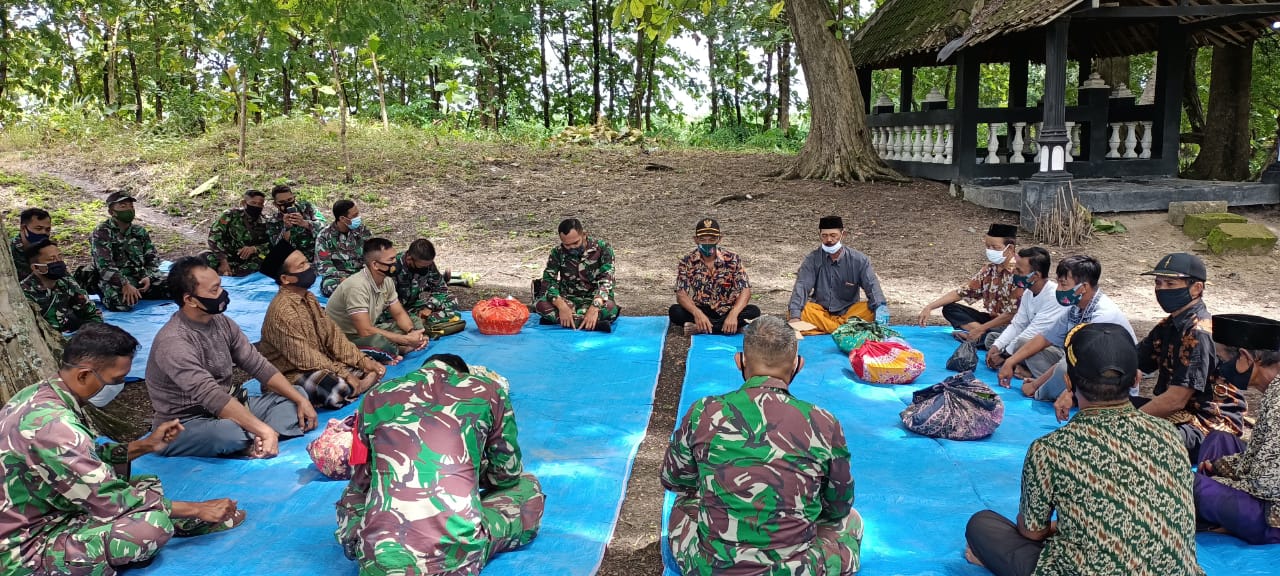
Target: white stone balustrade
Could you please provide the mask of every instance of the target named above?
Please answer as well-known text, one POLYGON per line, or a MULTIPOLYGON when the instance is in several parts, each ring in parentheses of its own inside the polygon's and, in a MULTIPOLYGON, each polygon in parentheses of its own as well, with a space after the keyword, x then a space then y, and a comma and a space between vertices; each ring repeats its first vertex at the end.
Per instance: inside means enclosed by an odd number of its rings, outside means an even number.
POLYGON ((1114 122, 1109 124, 1109 149, 1105 157, 1112 160, 1125 159, 1150 159, 1152 155, 1151 147, 1152 143, 1152 121, 1133 121, 1131 122, 1114 122))
POLYGON ((907 161, 946 164, 952 163, 953 124, 929 124, 927 125, 893 126, 871 127, 873 148, 884 160, 907 161))

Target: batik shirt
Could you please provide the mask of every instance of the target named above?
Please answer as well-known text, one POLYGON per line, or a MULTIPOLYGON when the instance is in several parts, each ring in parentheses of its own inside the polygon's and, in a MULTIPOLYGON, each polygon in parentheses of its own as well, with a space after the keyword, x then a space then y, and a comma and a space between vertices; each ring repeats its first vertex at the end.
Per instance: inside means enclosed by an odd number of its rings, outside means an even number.
POLYGON ((102 282, 106 285, 122 288, 126 283, 137 287, 143 278, 161 278, 158 268, 159 260, 156 250, 146 229, 136 224, 131 224, 122 231, 114 219, 108 219, 100 224, 90 236, 91 251, 94 265, 100 273, 102 282))
POLYGON ((315 264, 317 274, 325 278, 346 278, 358 272, 364 267, 363 258, 363 243, 372 237, 367 227, 363 226, 343 232, 337 229, 337 224, 333 223, 321 230, 315 241, 315 264))
POLYGON ((358 413, 356 435, 369 448, 368 463, 353 466, 353 476, 337 505, 338 527, 336 536, 350 556, 363 561, 383 557, 388 565, 404 565, 409 558, 420 575, 446 573, 470 566, 484 565, 490 540, 481 527, 484 514, 480 491, 516 486, 523 471, 515 418, 506 390, 486 377, 459 373, 440 362, 433 362, 406 376, 377 384, 365 396, 358 413))
POLYGON ((1172 386, 1191 388, 1192 392, 1185 408, 1167 417, 1175 425, 1189 423, 1206 434, 1214 429, 1238 436, 1242 434, 1242 419, 1246 405, 1243 393, 1235 385, 1219 376, 1218 365, 1212 334, 1211 316, 1202 300, 1197 300, 1187 310, 1161 320, 1139 345, 1139 368, 1144 372, 1160 371, 1153 393, 1157 396, 1164 393, 1172 386))
POLYGON ((1013 286, 1012 279, 1016 270, 1007 266, 988 263, 968 281, 968 283, 957 290, 957 294, 968 303, 981 299, 986 312, 994 317, 1009 313, 1017 313, 1023 289, 1013 286))
POLYGON ((212 226, 209 233, 208 248, 221 259, 232 263, 240 261, 239 250, 247 246, 256 247, 259 251, 249 259, 256 262, 264 259, 270 247, 268 242, 267 223, 261 216, 255 219, 250 217, 242 206, 226 210, 212 226))
POLYGON ((395 277, 396 288, 399 300, 405 309, 412 313, 428 308, 435 309, 441 300, 446 300, 448 296, 447 280, 434 262, 423 272, 413 272, 403 261, 404 255, 402 251, 396 258, 398 271, 395 277))
POLYGON ((1081 410, 1064 426, 1031 443, 1023 467, 1020 511, 1025 527, 1034 532, 1047 530, 1056 511, 1057 533, 1048 537, 1033 576, 1115 575, 1174 576, 1200 576, 1205 574, 1196 562, 1193 478, 1181 438, 1167 421, 1140 412, 1127 402, 1117 406, 1093 407, 1081 410))
POLYGON ((1265 507, 1268 526, 1280 529, 1280 375, 1272 380, 1262 400, 1256 425, 1253 430, 1251 439, 1244 452, 1227 456, 1212 463, 1213 479, 1225 485, 1245 492, 1262 501, 1265 507))
POLYGON ((23 278, 31 274, 30 267, 30 263, 25 256, 25 251, 26 247, 23 243, 20 235, 15 235, 10 244, 11 251, 16 271, 18 278, 23 278))
POLYGON ((854 498, 854 483, 850 471, 849 454, 841 425, 830 412, 790 395, 787 383, 775 378, 757 377, 747 380, 740 389, 727 394, 702 398, 693 404, 673 436, 661 469, 661 481, 668 490, 699 501, 698 540, 705 571, 728 576, 767 574, 794 574, 808 562, 807 553, 814 541, 817 524, 838 525, 851 511, 854 498))
POLYGON ((326 221, 317 211, 312 203, 301 199, 297 199, 294 206, 302 217, 310 222, 313 226, 310 230, 301 226, 284 226, 284 213, 278 209, 266 218, 266 223, 269 241, 272 246, 284 238, 284 231, 291 233, 288 240, 294 248, 304 253, 310 262, 315 259, 316 245, 316 236, 322 229, 326 221))
POLYGON ((46 288, 35 274, 31 274, 20 283, 23 293, 41 310, 41 316, 55 329, 62 332, 73 332, 86 323, 103 322, 103 315, 90 298, 88 293, 70 276, 59 279, 52 288, 46 288))
POLYGON ((682 258, 677 267, 677 274, 674 291, 678 292, 683 291, 697 304, 710 306, 719 316, 725 315, 734 305, 741 294, 749 288, 749 279, 739 257, 733 252, 717 248, 717 253, 711 270, 703 263, 700 251, 696 249, 691 253, 682 258))
POLYGON ((548 258, 542 279, 547 285, 546 299, 551 300, 558 296, 573 300, 591 300, 594 306, 601 309, 606 301, 613 300, 614 278, 614 251, 605 241, 588 238, 584 242, 585 247, 580 255, 574 255, 565 251, 563 247, 558 245, 553 248, 548 258))
MULTIPOLYGON (((0 487, 0 563, 6 575, 32 574, 31 563, 46 552, 43 547, 60 531, 84 526, 86 519, 92 523, 107 525, 125 516, 141 516, 144 521, 170 533, 174 530, 168 516, 172 505, 163 496, 158 484, 143 483, 131 484, 127 478, 128 460, 126 451, 114 450, 122 444, 96 444, 97 432, 92 428, 79 403, 64 386, 56 376, 21 390, 0 410, 0 466, 5 472, 4 482, 0 487)), ((113 574, 114 570, 105 564, 78 574, 113 574)), ((126 546, 136 544, 123 536, 114 545, 126 546)), ((159 547, 160 541, 152 540, 141 545, 159 547)), ((69 572, 76 567, 62 566, 69 572)))

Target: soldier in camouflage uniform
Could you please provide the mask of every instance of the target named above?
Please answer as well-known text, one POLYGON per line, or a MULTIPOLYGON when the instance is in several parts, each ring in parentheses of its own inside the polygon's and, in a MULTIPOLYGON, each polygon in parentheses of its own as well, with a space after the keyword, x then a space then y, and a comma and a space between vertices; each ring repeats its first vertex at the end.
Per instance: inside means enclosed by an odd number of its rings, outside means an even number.
POLYGON ((142 226, 133 224, 135 199, 124 191, 115 191, 108 196, 107 205, 111 218, 103 222, 95 229, 90 238, 91 254, 99 279, 99 288, 105 308, 115 311, 130 311, 139 300, 167 300, 169 296, 165 274, 159 273, 157 252, 147 231, 142 226))
POLYGON ((590 330, 611 331, 611 324, 621 312, 614 299, 613 250, 605 241, 587 237, 579 219, 568 219, 561 222, 558 228, 561 244, 552 249, 541 279, 534 281, 534 307, 543 324, 559 324, 565 328, 590 330))
POLYGON ((422 319, 429 331, 455 333, 464 327, 465 323, 458 314, 459 302, 448 290, 449 271, 442 273, 435 263, 436 251, 434 246, 429 240, 420 238, 411 243, 408 249, 397 256, 398 272, 395 277, 398 298, 407 312, 422 319))
POLYGON ((506 391, 491 379, 470 372, 462 359, 452 355, 433 355, 417 372, 376 385, 365 397, 358 414, 354 441, 368 448, 367 461, 352 457, 352 479, 337 505, 337 538, 349 558, 360 561, 360 574, 430 574, 477 575, 494 555, 527 545, 537 535, 546 499, 535 476, 523 472, 514 414, 506 391))
POLYGON ((735 359, 747 380, 738 391, 700 399, 693 404, 672 437, 661 471, 662 485, 678 495, 670 516, 669 543, 680 569, 686 575, 850 575, 858 571, 863 520, 853 508, 854 488, 845 436, 837 419, 826 410, 792 396, 787 388, 804 361, 797 354, 795 330, 778 317, 762 316, 744 330, 743 350, 735 359))
POLYGON ((203 253, 209 266, 224 276, 246 276, 257 271, 269 248, 266 222, 262 215, 265 202, 265 193, 250 189, 243 195, 242 206, 229 209, 222 214, 210 229, 208 241, 209 251, 203 253))
POLYGON ((19 231, 9 243, 17 274, 20 279, 29 274, 29 262, 25 255, 26 250, 33 245, 43 240, 49 239, 52 233, 51 216, 47 211, 39 208, 27 208, 20 213, 20 224, 19 231))
POLYGON ((363 268, 363 244, 372 237, 367 227, 363 226, 359 208, 350 200, 344 199, 334 203, 333 207, 334 221, 322 230, 316 238, 314 262, 317 274, 322 277, 320 292, 325 297, 330 297, 342 281, 363 268))
POLYGON ((272 188, 272 200, 278 211, 267 218, 268 245, 273 245, 283 239, 288 241, 296 248, 304 253, 310 261, 314 261, 316 256, 316 236, 325 224, 325 220, 310 202, 296 198, 289 185, 278 185, 272 188))
POLYGON ((165 499, 159 480, 153 476, 129 477, 131 460, 160 450, 183 431, 177 419, 159 425, 149 437, 126 444, 95 444, 96 433, 85 416, 84 404, 107 384, 123 380, 139 343, 120 328, 98 323, 83 328, 66 346, 58 376, 23 389, 0 410, 0 469, 4 469, 5 481, 0 488, 0 573, 10 576, 49 574, 109 576, 125 565, 148 561, 174 536, 190 536, 228 529, 242 523, 244 515, 229 498, 196 503, 165 499))
POLYGON ((27 248, 26 257, 31 263, 29 267, 31 273, 20 284, 25 296, 39 307, 41 316, 55 329, 62 332, 74 332, 86 323, 99 323, 103 321, 102 313, 70 274, 58 248, 52 241, 45 239, 27 248))

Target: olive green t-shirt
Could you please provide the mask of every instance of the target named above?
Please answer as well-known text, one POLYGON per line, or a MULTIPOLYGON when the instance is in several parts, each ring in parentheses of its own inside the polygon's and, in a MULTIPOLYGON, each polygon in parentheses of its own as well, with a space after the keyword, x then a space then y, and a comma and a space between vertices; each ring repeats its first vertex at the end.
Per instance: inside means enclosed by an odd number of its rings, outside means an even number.
POLYGON ((352 318, 352 314, 367 313, 371 324, 375 323, 390 304, 398 299, 394 279, 385 276, 380 286, 375 285, 369 270, 366 268, 345 279, 330 297, 326 306, 326 313, 350 340, 358 337, 352 318))

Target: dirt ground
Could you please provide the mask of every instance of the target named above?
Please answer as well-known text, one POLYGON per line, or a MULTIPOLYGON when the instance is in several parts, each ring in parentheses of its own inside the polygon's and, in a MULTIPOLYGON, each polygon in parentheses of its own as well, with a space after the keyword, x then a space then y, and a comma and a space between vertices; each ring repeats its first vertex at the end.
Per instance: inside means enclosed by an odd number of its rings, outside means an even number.
MULTIPOLYGON (((509 294, 527 300, 529 280, 539 275, 561 218, 581 217, 591 235, 608 240, 616 250, 618 300, 625 315, 662 315, 673 302, 672 289, 676 259, 693 249, 693 224, 704 216, 718 219, 727 233, 722 245, 741 254, 752 277, 753 299, 766 313, 784 315, 797 265, 817 245, 817 218, 829 214, 843 215, 851 236, 845 243, 868 254, 881 279, 895 323, 913 322, 922 307, 946 290, 959 285, 984 262, 982 236, 991 222, 1016 223, 1016 214, 980 208, 949 196, 947 186, 935 183, 834 185, 816 182, 780 182, 766 175, 786 164, 788 157, 768 154, 551 147, 535 149, 503 144, 465 143, 449 151, 431 150, 422 153, 449 159, 436 171, 397 171, 395 166, 378 167, 352 195, 358 199, 374 193, 361 207, 365 223, 402 246, 419 235, 436 241, 441 267, 481 274, 479 286, 459 293, 465 306, 483 297, 509 294)), ((653 417, 638 455, 616 531, 600 573, 607 576, 661 573, 658 542, 662 490, 656 478, 669 434, 674 427, 688 341, 674 329, 668 332, 653 417)), ((1138 276, 1166 253, 1196 249, 1195 242, 1167 223, 1165 213, 1113 214, 1129 232, 1095 239, 1075 249, 1050 249, 1055 260, 1074 253, 1092 254, 1104 264, 1102 288, 1126 311, 1139 334, 1147 332, 1163 315, 1153 297, 1151 280, 1138 276)), ((1280 318, 1280 261, 1275 252, 1262 256, 1203 256, 1209 267, 1207 302, 1214 313, 1241 312, 1280 318)), ((93 166, 71 156, 0 154, 0 170, 21 174, 52 174, 79 188, 55 201, 73 207, 107 186, 129 185, 147 197, 150 166, 93 166)), ((200 250, 214 209, 194 210, 178 220, 156 206, 138 212, 167 258, 200 250)), ((273 167, 301 181, 297 189, 331 184, 336 178, 294 166, 273 167)), ((1232 209, 1280 231, 1280 207, 1232 209)), ((0 208, 21 208, 21 199, 0 186, 0 208)), ((936 312, 931 323, 944 323, 936 312)))

